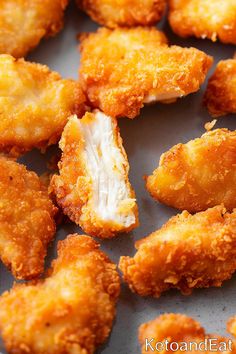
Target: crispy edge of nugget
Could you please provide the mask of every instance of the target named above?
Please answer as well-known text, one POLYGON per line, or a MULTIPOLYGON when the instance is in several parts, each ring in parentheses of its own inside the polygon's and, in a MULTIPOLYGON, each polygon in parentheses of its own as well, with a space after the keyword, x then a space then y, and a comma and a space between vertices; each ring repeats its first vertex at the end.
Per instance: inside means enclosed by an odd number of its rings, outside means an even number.
MULTIPOLYGON (((217 5, 212 2, 214 6, 205 1, 198 1, 199 7, 204 6, 208 6, 208 8, 211 12, 206 9, 197 10, 194 6, 195 0, 192 1, 193 5, 191 10, 191 4, 187 11, 185 6, 192 2, 188 0, 169 0, 169 13, 168 17, 171 28, 176 34, 184 38, 192 36, 203 39, 207 38, 214 42, 218 39, 223 43, 230 44, 236 44, 236 22, 235 18, 236 14, 236 6, 235 9, 235 13, 233 14, 230 9, 227 13, 221 8, 217 14, 217 5), (211 22, 211 18, 218 16, 218 21, 214 22, 211 22), (220 16, 221 18, 221 22, 219 22, 220 16)), ((228 1, 226 1, 226 7, 228 1)), ((220 5, 222 6, 222 1, 220 5)))
MULTIPOLYGON (((85 113, 85 96, 80 85, 77 81, 69 79, 62 79, 58 73, 49 69, 46 65, 26 61, 23 59, 16 59, 9 55, 0 55, 0 64, 4 70, 7 79, 15 74, 19 77, 19 87, 15 87, 12 93, 9 89, 9 81, 4 88, 3 75, 2 78, 0 90, 3 96, 1 98, 5 107, 0 115, 1 119, 0 128, 0 151, 8 153, 12 156, 16 157, 34 148, 39 148, 43 153, 47 147, 58 142, 61 136, 63 129, 71 114, 77 114, 79 117, 85 113), (56 125, 55 117, 51 123, 51 119, 53 113, 51 107, 45 109, 41 107, 49 104, 47 101, 51 95, 52 99, 51 105, 55 105, 55 114, 57 121, 56 125), (35 95, 34 92, 48 93, 48 97, 40 96, 38 100, 34 97, 28 97, 28 94, 35 95), (28 131, 25 137, 20 135, 22 130, 28 131), (25 88, 25 92, 21 93, 23 88, 25 88), (40 130, 40 136, 36 131, 40 130), (9 110, 5 109, 8 104, 9 110), (32 88, 28 86, 32 83, 32 88), (6 133, 10 133, 7 138, 6 133), (9 67, 9 71, 5 70, 9 67), (35 142, 32 137, 35 137, 35 142)), ((11 85, 17 85, 15 78, 11 85)))
POLYGON ((86 113, 82 119, 78 120, 76 116, 71 117, 64 130, 60 143, 60 147, 63 153, 59 166, 59 175, 54 175, 51 181, 50 191, 55 195, 58 204, 70 219, 81 226, 85 232, 94 236, 102 238, 110 238, 116 236, 117 233, 128 232, 138 226, 138 209, 135 197, 135 193, 131 186, 128 176, 129 172, 129 166, 127 156, 123 146, 116 119, 109 117, 97 110, 92 113, 86 113), (101 139, 96 137, 96 131, 100 129, 101 139), (97 130, 93 129, 97 119, 98 125, 97 130), (109 144, 116 144, 116 150, 112 145, 109 150, 109 144), (109 159, 104 155, 105 151, 110 155, 109 159), (110 142, 111 130, 112 127, 113 138, 110 142), (107 118, 111 121, 111 125, 106 123, 107 118), (97 151, 93 148, 97 145, 97 151), (99 160, 101 164, 99 167, 99 160))
MULTIPOLYGON (((30 4, 25 12, 24 21, 24 28, 21 29, 19 23, 18 33, 23 33, 25 26, 27 29, 27 34, 24 33, 24 36, 20 37, 15 36, 14 46, 9 38, 9 33, 13 37, 11 32, 15 33, 16 29, 12 23, 7 21, 6 14, 4 14, 2 26, 0 32, 2 31, 1 37, 6 37, 6 42, 0 43, 0 52, 10 54, 17 58, 24 57, 37 46, 44 37, 54 37, 63 27, 64 22, 63 18, 64 12, 70 0, 54 0, 53 2, 49 0, 44 1, 43 8, 39 0, 31 0, 27 2, 30 4), (29 14, 27 18, 27 10, 31 10, 32 19, 29 14), (38 13, 36 17, 32 9, 32 7, 38 13), (30 30, 27 25, 32 26, 32 23, 34 23, 33 27, 30 30), (28 17, 31 22, 27 23, 28 17), (11 43, 11 49, 9 45, 9 40, 11 43), (4 22, 5 20, 5 27, 4 28, 4 22)), ((12 7, 11 16, 13 20, 16 13, 15 22, 21 18, 22 14, 19 9, 22 3, 22 10, 23 12, 26 5, 26 1, 21 0, 15 1, 10 0, 5 1, 3 0, 2 3, 8 5, 5 9, 3 4, 0 11, 9 13, 10 2, 12 2, 12 7), (18 7, 16 6, 16 2, 18 2, 18 7)))
POLYGON ((16 278, 21 279, 30 279, 38 277, 44 271, 44 259, 46 255, 48 245, 52 240, 56 231, 56 227, 54 219, 58 210, 53 204, 48 195, 47 189, 35 173, 27 170, 25 166, 4 157, 0 155, 0 166, 1 170, 0 179, 0 224, 1 228, 0 235, 0 257, 3 263, 6 265, 16 278))
POLYGON ((129 286, 132 291, 137 293, 142 296, 149 296, 160 297, 161 293, 172 288, 177 288, 185 295, 190 295, 194 288, 206 288, 211 286, 220 287, 224 280, 230 279, 236 268, 235 254, 236 236, 236 208, 231 214, 226 212, 225 208, 221 205, 196 214, 192 215, 185 211, 173 217, 161 228, 145 238, 136 242, 135 245, 137 251, 134 257, 120 257, 119 268, 122 271, 124 280, 129 286))
POLYGON ((236 174, 236 131, 231 131, 225 128, 220 128, 205 133, 199 138, 194 139, 184 144, 177 144, 161 155, 159 166, 153 171, 152 175, 145 177, 146 181, 146 187, 151 196, 156 200, 167 205, 183 210, 187 210, 190 212, 197 212, 205 210, 210 207, 223 203, 229 211, 236 207, 233 184, 234 182, 234 174, 236 174))
POLYGON ((115 306, 120 292, 120 280, 116 265, 110 260, 106 254, 99 249, 99 244, 89 236, 74 234, 69 236, 64 240, 58 242, 58 257, 53 261, 46 278, 25 284, 15 284, 11 290, 3 293, 0 298, 0 328, 4 342, 9 353, 59 354, 72 353, 85 353, 92 354, 97 346, 103 343, 109 335, 116 312, 115 306), (91 287, 91 295, 75 281, 79 270, 80 276, 85 277, 85 287, 91 287), (41 346, 36 346, 39 341, 41 346), (84 302, 84 306, 80 305, 84 302))
MULTIPOLYGON (((172 343, 182 344, 185 343, 187 344, 191 342, 199 344, 205 340, 216 339, 218 343, 219 347, 217 352, 221 352, 220 347, 223 342, 227 345, 226 341, 229 342, 230 338, 228 338, 213 334, 206 334, 204 328, 195 320, 183 314, 165 313, 146 323, 142 324, 139 328, 139 341, 142 348, 142 354, 149 352, 157 352, 166 353, 171 350, 170 345, 172 343), (168 343, 165 345, 163 350, 155 350, 156 344, 160 342, 164 344, 167 339, 168 343), (150 341, 153 339, 151 345, 154 350, 146 350, 146 340, 150 341)), ((228 342, 228 350, 224 350, 223 353, 236 353, 235 344, 231 339, 231 346, 228 342), (233 343, 233 349, 231 352, 230 348, 233 343)), ((196 353, 199 351, 195 350, 188 348, 190 349, 184 351, 188 353, 196 353)), ((212 350, 205 350, 204 353, 210 353, 212 350)), ((177 350, 177 354, 183 352, 182 350, 177 350)), ((195 348, 192 345, 191 348, 195 348)), ((173 347, 176 348, 176 345, 173 347)))
POLYGON ((167 1, 165 0, 149 0, 148 5, 146 0, 144 4, 140 4, 140 1, 136 1, 135 5, 133 0, 126 0, 126 2, 120 3, 120 1, 115 1, 111 4, 110 0, 95 1, 91 0, 77 0, 78 6, 84 11, 95 21, 101 25, 111 28, 115 28, 120 26, 129 27, 142 25, 147 26, 153 25, 160 21, 166 9, 167 1))
POLYGON ((236 113, 236 57, 235 59, 223 60, 218 63, 215 71, 209 80, 208 83, 207 89, 205 93, 203 102, 212 116, 217 117, 231 113, 236 113))
POLYGON ((165 34, 153 27, 137 27, 135 28, 118 28, 112 31, 106 28, 101 28, 96 32, 80 36, 81 65, 79 70, 81 85, 91 105, 102 110, 106 114, 117 118, 122 117, 135 118, 145 103, 161 102, 170 103, 181 97, 197 91, 205 79, 207 73, 212 64, 213 58, 195 48, 184 48, 177 46, 168 46, 165 34), (181 71, 176 63, 185 62, 181 71), (146 64, 146 69, 141 67, 141 63, 146 64), (160 63, 163 64, 164 69, 160 70, 160 63), (156 66, 159 70, 150 69, 156 66))

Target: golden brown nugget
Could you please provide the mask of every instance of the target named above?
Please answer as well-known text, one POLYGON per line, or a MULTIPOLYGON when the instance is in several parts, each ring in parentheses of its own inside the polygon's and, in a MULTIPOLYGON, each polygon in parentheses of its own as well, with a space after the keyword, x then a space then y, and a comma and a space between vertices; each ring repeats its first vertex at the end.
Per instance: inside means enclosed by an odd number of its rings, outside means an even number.
POLYGON ((202 212, 192 215, 185 211, 180 214, 173 217, 160 229, 135 244, 137 252, 133 258, 127 257, 121 257, 119 267, 123 273, 124 279, 128 284, 131 290, 142 296, 149 296, 159 297, 163 292, 173 288, 179 289, 183 294, 187 295, 191 293, 194 288, 220 287, 223 281, 230 279, 236 268, 236 208, 231 214, 226 212, 224 206, 217 206, 202 212))
POLYGON ((52 263, 52 267, 46 279, 29 284, 23 284, 15 285, 12 290, 3 294, 0 299, 0 330, 8 353, 26 354, 30 353, 39 354, 92 354, 98 345, 102 344, 109 336, 115 315, 115 307, 120 290, 120 282, 116 267, 103 252, 99 251, 99 246, 91 237, 75 235, 68 236, 66 240, 59 242, 57 259, 52 263))
POLYGON ((108 115, 115 117, 126 117, 133 118, 138 115, 144 104, 159 101, 172 102, 181 97, 197 91, 203 82, 212 63, 212 58, 194 48, 183 48, 176 46, 168 46, 166 37, 163 33, 154 28, 137 27, 132 29, 118 28, 112 31, 102 27, 96 32, 81 37, 81 58, 80 77, 82 86, 92 106, 99 108, 108 115))
POLYGON ((69 0, 0 0, 0 54, 5 53, 13 55, 15 57, 23 57, 30 51, 37 46, 43 37, 53 36, 62 29, 64 12, 69 0))
POLYGON ((183 210, 194 212, 205 210, 210 207, 223 203, 228 210, 232 210, 236 205, 236 131, 230 131, 227 129, 215 129, 204 134, 199 138, 192 140, 185 144, 177 144, 161 156, 159 165, 152 175, 147 177, 146 186, 153 198, 167 205, 183 210))
POLYGON ((50 200, 46 188, 35 173, 27 170, 24 166, 1 156, 0 159, 0 258, 3 262, 12 272, 15 277, 19 279, 30 279, 38 276, 44 271, 44 260, 49 242, 53 239, 56 229, 54 219, 57 209, 50 200))
POLYGON ((25 152, 35 147, 43 149, 59 140, 64 127, 70 115, 75 113, 81 116, 84 112, 84 102, 85 98, 77 81, 62 79, 59 74, 55 72, 51 72, 47 66, 24 61, 23 59, 15 60, 12 56, 6 55, 0 55, 0 104, 1 108, 0 117, 0 150, 17 154, 25 152))
POLYGON ((235 0, 212 0, 208 1, 204 0, 169 0, 169 22, 174 32, 181 37, 185 37, 194 36, 200 38, 208 38, 215 42, 218 38, 222 42, 236 44, 236 4, 235 0))
POLYGON ((78 5, 95 21, 102 25, 107 27, 114 28, 120 26, 130 27, 135 26, 141 25, 145 26, 152 25, 160 21, 163 15, 166 8, 167 0, 101 0, 77 0, 78 5))
POLYGON ((235 345, 231 339, 213 334, 206 334, 204 328, 196 321, 190 317, 182 314, 166 313, 146 323, 142 324, 139 328, 139 340, 142 347, 142 354, 149 353, 159 353, 164 354, 170 352, 174 352, 179 354, 184 352, 187 353, 200 353, 198 352, 210 353, 215 352, 228 354, 236 352, 235 345))
POLYGON ((138 214, 135 195, 128 178, 129 166, 127 158, 122 142, 116 120, 103 114, 102 112, 96 111, 92 113, 86 113, 82 119, 78 120, 76 116, 71 117, 64 130, 60 143, 60 147, 63 152, 59 167, 60 175, 56 175, 52 178, 51 187, 56 196, 58 205, 62 207, 63 212, 73 221, 81 226, 86 233, 103 238, 110 238, 121 232, 128 232, 138 225, 138 214))
POLYGON ((231 59, 225 60, 219 62, 213 75, 209 80, 206 92, 204 98, 204 102, 210 114, 215 117, 225 115, 231 113, 236 113, 236 59, 231 59))

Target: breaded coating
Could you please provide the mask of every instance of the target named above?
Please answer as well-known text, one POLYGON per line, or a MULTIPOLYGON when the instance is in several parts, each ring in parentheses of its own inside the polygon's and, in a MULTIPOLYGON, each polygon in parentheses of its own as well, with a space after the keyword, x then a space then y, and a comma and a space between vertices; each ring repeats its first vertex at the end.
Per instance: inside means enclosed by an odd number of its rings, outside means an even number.
POLYGON ((85 11, 92 19, 100 24, 110 28, 114 28, 120 26, 131 27, 140 25, 145 26, 152 25, 160 21, 164 13, 166 8, 167 0, 101 0, 77 0, 79 7, 85 11))
POLYGON ((219 62, 213 75, 209 80, 207 89, 204 98, 204 102, 210 114, 215 117, 225 115, 231 113, 236 113, 236 59, 231 59, 225 60, 219 62))
POLYGON ((64 12, 69 0, 0 0, 0 54, 10 54, 16 57, 24 57, 26 54, 37 46, 43 37, 53 36, 62 29, 64 12))
POLYGON ((227 327, 228 332, 231 333, 236 339, 236 316, 233 317, 228 320, 227 327))
POLYGON ((126 117, 133 118, 137 116, 144 104, 157 101, 172 102, 181 97, 197 91, 203 82, 212 63, 212 58, 194 48, 183 48, 176 46, 168 47, 167 40, 163 33, 154 28, 137 27, 132 29, 118 28, 112 31, 102 27, 96 32, 81 37, 81 59, 80 76, 82 86, 87 95, 91 105, 102 110, 108 115, 115 117, 126 117))
POLYGON ((209 0, 211 1, 203 0, 169 0, 169 22, 174 32, 181 37, 185 37, 194 36, 200 38, 208 38, 214 42, 218 39, 222 42, 236 44, 236 4, 235 0, 209 0))
POLYGON ((147 177, 146 186, 153 198, 167 205, 183 210, 187 210, 191 212, 203 211, 210 207, 223 203, 228 210, 232 210, 236 205, 236 131, 230 131, 227 129, 215 129, 204 134, 199 138, 192 140, 185 144, 177 144, 161 156, 159 165, 152 175, 147 177))
POLYGON ((223 281, 230 279, 236 268, 236 208, 231 214, 227 212, 223 206, 216 206, 205 211, 192 215, 185 211, 180 214, 173 217, 160 229, 135 244, 137 252, 133 258, 127 257, 121 257, 119 267, 123 273, 124 279, 128 284, 131 290, 142 296, 149 296, 159 297, 161 293, 172 288, 179 289, 183 294, 187 295, 191 293, 194 288, 207 288, 211 286, 220 287, 223 281))
POLYGON ((99 250, 99 246, 91 237, 75 235, 68 236, 66 240, 59 242, 58 251, 58 258, 53 262, 47 278, 33 283, 15 285, 12 290, 3 294, 0 298, 0 329, 8 354, 17 354, 92 354, 98 345, 102 344, 109 336, 115 315, 115 306, 120 290, 120 282, 116 267, 103 252, 99 250))
POLYGON ((184 352, 187 353, 200 353, 198 352, 210 353, 215 352, 228 354, 231 353, 236 353, 235 345, 231 339, 213 334, 206 334, 204 328, 196 321, 190 317, 182 314, 166 313, 146 323, 142 324, 139 328, 139 340, 142 347, 142 354, 149 353, 159 353, 164 354, 169 352, 174 352, 179 354, 184 352), (211 347, 210 340, 212 344, 212 349, 211 347), (199 343, 204 342, 204 345, 199 343))
POLYGON ((0 150, 17 155, 36 147, 43 149, 59 140, 64 127, 68 119, 71 114, 78 114, 80 117, 84 112, 84 102, 85 98, 78 82, 71 80, 62 79, 59 74, 55 72, 51 72, 47 66, 24 61, 23 59, 15 60, 12 56, 6 55, 0 55, 0 104, 1 108, 0 117, 0 150))
POLYGON ((82 119, 78 120, 76 116, 71 117, 64 130, 60 143, 60 147, 63 152, 61 160, 59 163, 59 171, 60 175, 54 175, 51 182, 51 188, 57 199, 58 205, 62 207, 64 214, 68 215, 71 220, 80 225, 85 232, 94 236, 105 238, 110 238, 121 232, 127 232, 138 226, 138 213, 135 195, 128 178, 129 166, 127 158, 122 142, 116 120, 103 114, 102 112, 96 111, 92 113, 86 113, 82 119))
POLYGON ((33 172, 27 170, 24 166, 2 156, 0 158, 0 258, 3 262, 12 272, 15 277, 19 279, 30 279, 38 276, 44 271, 44 260, 49 242, 53 239, 56 229, 54 219, 57 209, 50 200, 48 195, 46 186, 43 185, 39 177, 33 172))

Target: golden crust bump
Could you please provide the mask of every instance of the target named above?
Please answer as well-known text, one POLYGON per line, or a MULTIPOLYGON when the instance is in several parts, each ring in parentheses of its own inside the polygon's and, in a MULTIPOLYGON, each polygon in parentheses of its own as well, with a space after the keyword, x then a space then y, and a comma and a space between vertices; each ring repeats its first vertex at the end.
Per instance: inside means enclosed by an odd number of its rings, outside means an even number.
POLYGON ((217 206, 202 212, 192 215, 185 211, 180 214, 173 217, 160 229, 135 244, 137 252, 133 258, 127 257, 120 257, 119 267, 123 273, 124 280, 127 282, 131 290, 142 296, 151 296, 158 297, 165 291, 172 288, 179 289, 182 293, 187 295, 191 293, 194 288, 206 288, 211 286, 220 287, 223 281, 230 279, 236 268, 236 210, 228 214, 223 206, 217 206))
POLYGON ((185 144, 177 144, 161 156, 159 165, 152 175, 147 177, 146 186, 153 198, 165 204, 182 210, 186 209, 190 212, 194 212, 201 211, 219 204, 223 203, 229 211, 236 207, 236 131, 230 131, 226 129, 216 129, 203 134, 202 137, 192 140, 185 144))
MULTIPOLYGON (((194 346, 190 347, 190 343, 196 343, 200 345, 200 343, 206 340, 212 339, 212 343, 214 343, 214 351, 220 353, 228 354, 236 352, 234 343, 229 344, 230 338, 223 337, 213 334, 206 334, 204 328, 196 321, 190 317, 182 314, 167 313, 157 317, 155 319, 143 324, 139 328, 139 340, 142 347, 142 354, 153 352, 163 354, 174 351, 178 354, 180 354, 184 351, 186 353, 196 353, 199 351, 194 350, 194 346), (176 350, 177 344, 183 348, 183 343, 188 344, 188 350, 176 350), (160 349, 160 345, 157 346, 158 350, 155 350, 155 345, 159 343, 163 343, 163 350, 160 349), (226 345, 226 350, 222 350, 223 348, 222 342, 226 345), (165 341, 168 341, 168 345, 166 345, 167 350, 165 350, 165 341), (151 346, 146 345, 146 341, 149 344, 151 340, 151 346), (173 343, 173 350, 171 350, 171 343, 173 343), (153 347, 154 351, 150 348, 153 347)), ((200 346, 202 352, 211 354, 212 350, 207 342, 208 348, 203 351, 203 345, 200 346)))
POLYGON ((236 59, 230 59, 228 60, 224 60, 219 62, 213 75, 209 80, 206 92, 204 98, 204 103, 208 110, 211 115, 215 117, 225 115, 231 113, 236 113, 236 59))
POLYGON ((144 26, 152 25, 161 20, 166 8, 167 0, 101 0, 77 0, 78 6, 86 12, 92 19, 100 24, 110 28, 113 28, 121 26, 129 27, 141 25, 144 26))
POLYGON ((115 117, 126 117, 133 118, 137 116, 144 104, 159 101, 169 102, 174 101, 178 98, 197 91, 203 82, 212 63, 212 58, 194 48, 183 48, 176 46, 168 47, 165 35, 154 28, 138 27, 133 29, 119 28, 112 31, 101 27, 97 32, 81 36, 81 59, 80 76, 82 88, 86 93, 92 106, 100 109, 108 115, 115 117))
POLYGON ((109 335, 115 315, 115 307, 120 290, 120 282, 116 267, 103 252, 99 250, 99 246, 91 237, 75 235, 68 236, 66 240, 58 242, 58 257, 53 263, 46 279, 26 284, 15 285, 10 291, 3 294, 0 299, 0 329, 8 353, 24 354, 28 353, 41 354, 67 354, 71 353, 82 354, 92 354, 98 345, 102 344, 109 335))
POLYGON ((174 32, 178 35, 182 37, 194 36, 200 38, 208 38, 215 42, 218 38, 222 42, 236 44, 236 5, 235 0, 213 0, 209 1, 203 0, 169 0, 169 22, 174 32))
POLYGON ((0 54, 5 53, 13 55, 15 57, 24 57, 30 51, 37 46, 43 37, 54 36, 63 26, 63 19, 64 11, 68 3, 68 0, 19 0, 0 0, 0 54))
POLYGON ((0 103, 1 107, 0 118, 0 151, 9 152, 15 155, 28 151, 35 147, 43 149, 59 140, 64 127, 68 119, 71 114, 78 114, 80 117, 84 112, 84 104, 85 98, 83 94, 79 83, 72 80, 62 79, 58 73, 50 71, 48 67, 46 66, 25 61, 22 59, 17 60, 8 55, 0 55, 0 103))
POLYGON ((60 175, 55 175, 52 179, 51 184, 51 188, 56 197, 58 205, 62 207, 64 213, 73 221, 81 226, 86 233, 103 238, 110 238, 121 232, 128 232, 138 225, 138 211, 134 192, 131 186, 128 178, 129 166, 126 154, 123 147, 116 120, 98 111, 91 113, 86 113, 82 119, 78 120, 76 116, 72 117, 67 124, 63 133, 60 143, 60 147, 63 152, 62 158, 59 164, 59 169, 60 175))
POLYGON ((12 272, 15 277, 19 279, 31 279, 40 275, 44 269, 44 259, 46 254, 48 243, 53 239, 56 229, 54 218, 57 210, 49 198, 46 187, 41 182, 38 176, 33 172, 27 171, 25 167, 11 160, 1 156, 0 159, 0 251, 0 257, 3 262, 12 272))

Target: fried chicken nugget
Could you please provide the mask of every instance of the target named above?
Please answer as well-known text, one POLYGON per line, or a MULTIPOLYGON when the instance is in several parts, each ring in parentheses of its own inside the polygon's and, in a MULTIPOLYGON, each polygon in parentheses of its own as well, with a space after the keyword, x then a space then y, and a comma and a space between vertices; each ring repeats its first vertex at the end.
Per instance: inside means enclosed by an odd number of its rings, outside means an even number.
POLYGON ((64 213, 73 221, 81 226, 86 233, 103 238, 109 238, 114 236, 119 232, 128 232, 138 225, 138 213, 134 191, 133 191, 128 178, 129 166, 127 158, 122 142, 116 120, 103 114, 102 112, 96 111, 92 113, 86 113, 82 119, 78 120, 76 116, 71 117, 64 130, 60 144, 63 154, 59 166, 60 175, 54 175, 51 182, 51 188, 56 197, 58 203, 62 208, 64 213))
POLYGON ((44 259, 46 254, 48 243, 53 239, 56 229, 54 219, 57 209, 53 204, 49 198, 46 187, 42 184, 38 176, 33 172, 27 170, 24 166, 2 156, 0 158, 0 257, 3 262, 12 272, 15 277, 19 279, 30 279, 38 276, 44 271, 44 259))
POLYGON ((141 25, 145 26, 152 25, 161 20, 166 8, 167 0, 101 0, 77 0, 79 7, 83 9, 92 19, 100 24, 110 28, 114 28, 120 26, 130 27, 135 26, 141 25))
POLYGON ((153 198, 167 205, 183 210, 194 212, 205 210, 210 207, 223 203, 228 210, 232 210, 236 205, 236 131, 230 131, 227 129, 215 129, 204 134, 199 138, 192 140, 185 144, 177 144, 161 156, 159 165, 152 175, 147 177, 146 184, 148 190, 153 198))
POLYGON ((9 354, 15 353, 20 354, 32 353, 37 354, 92 354, 97 346, 103 343, 109 335, 115 315, 115 306, 120 290, 120 282, 116 267, 103 252, 99 250, 99 246, 91 237, 75 235, 68 236, 66 240, 59 242, 58 251, 58 258, 52 263, 52 267, 47 278, 30 284, 19 284, 14 286, 12 290, 3 294, 0 298, 0 330, 7 350, 9 354))
POLYGON ((114 117, 125 117, 133 118, 138 115, 144 104, 157 101, 173 102, 178 98, 197 91, 203 82, 212 63, 212 58, 194 48, 183 48, 176 46, 168 47, 165 34, 154 28, 146 28, 138 27, 133 29, 119 28, 112 31, 102 27, 96 32, 81 37, 81 59, 80 76, 82 86, 87 95, 90 102, 94 107, 99 108, 107 114, 114 117))
POLYGON ((210 114, 215 117, 225 115, 229 113, 236 113, 236 57, 235 59, 223 60, 218 63, 215 71, 208 83, 207 89, 204 98, 204 102, 210 114))
POLYGON ((199 352, 210 353, 213 351, 227 354, 232 353, 236 353, 235 345, 231 339, 213 334, 206 334, 204 328, 196 321, 190 317, 182 314, 167 313, 162 315, 147 323, 142 324, 139 328, 139 340, 142 347, 142 354, 154 352, 164 354, 168 352, 183 353, 195 353, 199 352), (214 347, 210 348, 210 339, 214 347), (205 341, 206 339, 206 344, 199 344, 205 341), (197 344, 199 348, 197 351, 197 344))
POLYGON ((43 37, 53 36, 62 29, 64 12, 69 0, 0 0, 0 54, 10 54, 16 57, 23 57, 30 51, 37 46, 43 37))
POLYGON ((71 80, 61 79, 60 75, 55 72, 51 72, 48 67, 43 65, 27 62, 22 59, 16 60, 12 57, 8 55, 0 55, 0 104, 1 108, 0 117, 0 151, 9 152, 16 155, 30 150, 35 147, 43 149, 59 140, 64 127, 68 119, 71 114, 78 114, 80 117, 84 112, 84 102, 85 98, 78 82, 71 80))
POLYGON ((137 252, 133 258, 127 257, 121 257, 119 266, 124 275, 124 279, 128 284, 131 290, 142 296, 150 296, 159 297, 163 291, 173 288, 179 289, 183 294, 187 295, 191 293, 194 288, 206 288, 211 286, 220 287, 223 281, 230 279, 236 268, 236 208, 231 214, 226 212, 226 209, 222 206, 217 206, 202 212, 192 215, 185 211, 180 214, 173 217, 160 229, 135 244, 137 252))
POLYGON ((209 1, 203 0, 169 0, 169 22, 174 32, 181 37, 185 37, 194 36, 200 38, 209 38, 214 42, 218 39, 222 42, 236 44, 236 4, 235 0, 213 0, 209 1))

